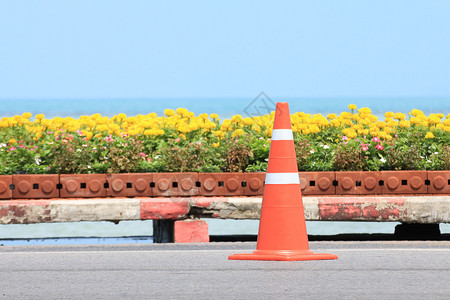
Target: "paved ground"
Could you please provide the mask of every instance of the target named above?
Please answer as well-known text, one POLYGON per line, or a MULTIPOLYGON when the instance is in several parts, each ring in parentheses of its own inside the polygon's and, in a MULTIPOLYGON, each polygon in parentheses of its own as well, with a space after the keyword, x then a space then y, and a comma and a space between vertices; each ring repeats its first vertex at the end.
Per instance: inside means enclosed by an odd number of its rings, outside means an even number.
POLYGON ((109 245, 85 246, 10 246, 0 247, 0 299, 93 299, 127 298, 142 299, 149 298, 168 299, 189 298, 200 299, 223 298, 252 299, 256 298, 339 299, 450 299, 450 241, 421 242, 404 242, 310 242, 311 249, 315 252, 327 252, 339 255, 339 260, 331 261, 276 262, 252 261, 227 261, 228 255, 243 252, 250 252, 255 249, 256 243, 217 243, 189 245, 167 244, 113 246, 109 245))

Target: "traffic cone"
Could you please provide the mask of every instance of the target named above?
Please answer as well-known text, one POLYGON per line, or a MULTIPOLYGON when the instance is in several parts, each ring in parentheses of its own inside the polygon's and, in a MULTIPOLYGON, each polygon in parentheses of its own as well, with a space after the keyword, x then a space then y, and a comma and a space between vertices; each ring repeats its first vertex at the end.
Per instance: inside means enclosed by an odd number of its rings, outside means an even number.
POLYGON ((302 198, 295 151, 288 102, 279 102, 276 106, 276 111, 273 130, 262 204, 256 250, 252 253, 244 254, 236 254, 229 256, 229 260, 273 260, 282 261, 315 260, 337 259, 337 255, 329 254, 315 254, 309 248, 302 198))

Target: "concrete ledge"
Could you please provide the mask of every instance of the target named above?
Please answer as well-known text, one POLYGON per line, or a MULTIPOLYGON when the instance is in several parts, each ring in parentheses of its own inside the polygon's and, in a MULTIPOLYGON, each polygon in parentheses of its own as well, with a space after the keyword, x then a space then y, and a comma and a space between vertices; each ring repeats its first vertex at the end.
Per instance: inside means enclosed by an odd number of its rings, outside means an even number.
MULTIPOLYGON (((19 224, 57 222, 99 221, 145 220, 152 219, 159 220, 163 219, 182 220, 190 218, 252 219, 259 219, 260 210, 262 201, 262 197, 194 197, 168 198, 161 197, 157 198, 100 198, 63 200, 59 199, 37 200, 14 200, 0 201, 0 224, 19 224)), ((450 223, 450 196, 387 196, 353 197, 331 196, 312 197, 304 196, 303 201, 306 220, 323 221, 368 221, 391 222, 418 223, 427 224, 450 223)))

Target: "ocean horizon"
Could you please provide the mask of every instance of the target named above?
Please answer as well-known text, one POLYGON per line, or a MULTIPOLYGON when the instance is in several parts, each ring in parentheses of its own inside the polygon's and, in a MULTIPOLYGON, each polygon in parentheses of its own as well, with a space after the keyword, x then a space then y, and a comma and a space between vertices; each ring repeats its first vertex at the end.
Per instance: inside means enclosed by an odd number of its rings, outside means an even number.
POLYGON ((47 118, 60 117, 72 117, 77 118, 83 115, 89 115, 97 113, 110 117, 123 112, 129 116, 154 112, 163 116, 163 111, 168 108, 175 109, 182 106, 197 115, 203 113, 217 113, 223 119, 238 114, 245 116, 252 116, 266 114, 274 110, 276 102, 288 102, 291 113, 302 112, 314 114, 319 113, 325 115, 329 113, 339 113, 343 111, 348 111, 348 104, 356 104, 358 108, 369 107, 374 115, 382 118, 387 111, 407 113, 414 109, 421 109, 425 114, 436 113, 441 113, 446 115, 450 113, 450 97, 375 97, 361 98, 341 97, 337 98, 305 97, 272 97, 268 94, 260 93, 254 97, 228 98, 143 98, 129 99, 125 98, 97 99, 0 99, 0 117, 9 117, 27 112, 34 114, 43 113, 47 118))

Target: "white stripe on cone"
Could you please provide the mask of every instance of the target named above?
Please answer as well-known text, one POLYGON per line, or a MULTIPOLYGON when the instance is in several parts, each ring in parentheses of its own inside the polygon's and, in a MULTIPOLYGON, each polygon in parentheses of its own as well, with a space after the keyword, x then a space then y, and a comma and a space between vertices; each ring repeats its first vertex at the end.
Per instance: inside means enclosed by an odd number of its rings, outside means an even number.
POLYGON ((266 173, 265 184, 300 184, 299 178, 299 174, 297 173, 266 173))
POLYGON ((271 139, 272 141, 277 140, 293 140, 293 134, 291 129, 275 129, 272 131, 272 135, 271 139))

